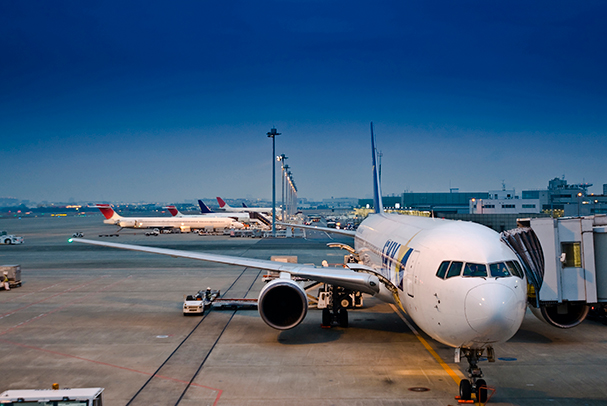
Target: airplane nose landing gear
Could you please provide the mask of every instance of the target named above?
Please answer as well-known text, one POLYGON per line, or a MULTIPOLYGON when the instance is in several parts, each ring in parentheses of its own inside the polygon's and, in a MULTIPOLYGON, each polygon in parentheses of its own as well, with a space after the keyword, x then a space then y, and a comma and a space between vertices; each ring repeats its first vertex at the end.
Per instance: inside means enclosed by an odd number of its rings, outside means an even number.
MULTIPOLYGON (((460 381, 459 390, 459 398, 464 401, 471 400, 473 392, 475 395, 478 403, 485 403, 487 400, 487 386, 486 382, 482 377, 483 375, 478 363, 479 358, 483 355, 484 349, 456 349, 456 362, 459 358, 461 352, 466 358, 469 364, 469 366, 467 370, 469 379, 464 379, 460 381)), ((495 362, 494 352, 492 347, 487 347, 487 359, 491 362, 495 362)))

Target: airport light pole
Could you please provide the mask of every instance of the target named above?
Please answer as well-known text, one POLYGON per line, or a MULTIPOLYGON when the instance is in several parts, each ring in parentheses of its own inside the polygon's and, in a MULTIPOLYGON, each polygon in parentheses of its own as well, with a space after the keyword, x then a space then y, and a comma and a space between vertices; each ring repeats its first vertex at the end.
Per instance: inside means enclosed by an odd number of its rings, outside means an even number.
POLYGON ((272 154, 272 236, 276 237, 276 207, 275 184, 275 137, 282 134, 277 132, 276 128, 273 127, 267 134, 268 137, 272 138, 272 147, 273 145, 272 154))

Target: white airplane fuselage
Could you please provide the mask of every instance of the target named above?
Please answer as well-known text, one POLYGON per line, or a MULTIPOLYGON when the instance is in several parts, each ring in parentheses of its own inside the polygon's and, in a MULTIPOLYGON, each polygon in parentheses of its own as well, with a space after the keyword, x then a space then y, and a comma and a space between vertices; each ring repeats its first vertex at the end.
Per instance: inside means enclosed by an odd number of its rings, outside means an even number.
POLYGON ((487 265, 514 261, 518 261, 515 254, 501 241, 498 233, 484 226, 470 222, 446 220, 394 214, 375 214, 368 217, 358 229, 355 238, 355 247, 363 264, 373 268, 397 287, 399 299, 405 311, 418 326, 435 340, 453 347, 481 348, 510 339, 520 327, 526 310, 527 284, 525 279, 517 276, 498 277, 460 276, 441 278, 436 275, 442 262, 449 261, 487 265))
POLYGON ((202 229, 212 227, 216 229, 233 228, 239 229, 244 227, 242 223, 236 221, 232 218, 226 217, 209 217, 202 218, 172 217, 123 217, 108 219, 104 220, 104 223, 117 225, 123 228, 179 228, 188 227, 191 229, 202 229))

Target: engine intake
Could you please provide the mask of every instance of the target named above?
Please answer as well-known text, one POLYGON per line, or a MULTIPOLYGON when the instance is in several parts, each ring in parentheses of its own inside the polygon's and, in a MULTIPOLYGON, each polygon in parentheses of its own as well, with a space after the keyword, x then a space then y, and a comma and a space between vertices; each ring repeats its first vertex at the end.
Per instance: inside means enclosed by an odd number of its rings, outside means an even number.
POLYGON ((280 330, 287 330, 295 327, 302 322, 307 313, 308 305, 307 297, 304 290, 292 280, 279 278, 272 281, 265 286, 260 293, 258 303, 258 311, 265 323, 274 328, 280 330))
POLYGON ((553 326, 564 329, 575 327, 584 321, 589 311, 589 306, 585 303, 578 303, 566 302, 561 304, 547 305, 542 304, 539 308, 529 306, 533 314, 539 319, 553 326))

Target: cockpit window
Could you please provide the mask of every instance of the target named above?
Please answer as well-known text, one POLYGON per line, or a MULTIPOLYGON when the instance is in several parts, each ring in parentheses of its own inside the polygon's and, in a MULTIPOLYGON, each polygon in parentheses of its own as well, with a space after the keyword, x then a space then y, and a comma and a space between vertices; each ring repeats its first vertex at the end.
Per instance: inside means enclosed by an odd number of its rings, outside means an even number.
POLYGON ((522 279, 524 277, 524 273, 520 265, 517 261, 507 261, 506 264, 512 274, 522 279))
POLYGON ((445 261, 443 262, 442 262, 436 274, 436 276, 442 279, 444 279, 446 273, 450 263, 450 261, 445 261))
POLYGON ((502 262, 498 263, 490 264, 489 266, 491 277, 506 277, 510 276, 510 273, 505 263, 502 262))
POLYGON ((466 277, 486 277, 487 275, 487 268, 485 264, 466 263, 465 268, 464 266, 463 276, 466 277))
POLYGON ((461 272, 461 270, 463 263, 461 262, 452 262, 449 268, 446 278, 450 278, 455 276, 459 276, 461 272))

